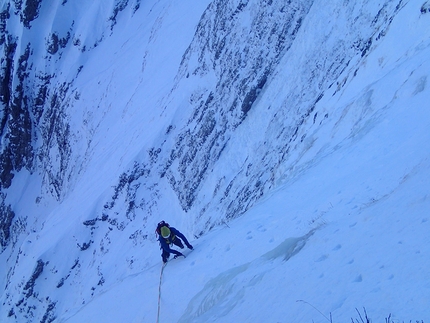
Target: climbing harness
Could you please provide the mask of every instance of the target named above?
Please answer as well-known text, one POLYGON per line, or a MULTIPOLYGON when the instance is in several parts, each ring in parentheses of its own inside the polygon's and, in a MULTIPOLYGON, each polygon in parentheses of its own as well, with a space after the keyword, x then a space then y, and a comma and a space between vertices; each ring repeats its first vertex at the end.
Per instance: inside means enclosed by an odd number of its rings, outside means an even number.
POLYGON ((157 323, 159 323, 160 312, 161 296, 161 288, 162 278, 164 267, 165 267, 167 263, 163 263, 162 267, 161 268, 159 284, 159 288, 158 303, 157 321, 157 323))

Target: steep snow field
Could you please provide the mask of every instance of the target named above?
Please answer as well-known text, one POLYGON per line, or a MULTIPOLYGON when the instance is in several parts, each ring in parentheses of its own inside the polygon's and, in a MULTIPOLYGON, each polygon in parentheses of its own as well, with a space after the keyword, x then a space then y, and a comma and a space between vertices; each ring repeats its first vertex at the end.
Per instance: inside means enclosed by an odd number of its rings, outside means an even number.
MULTIPOLYGON (((293 176, 284 179, 279 186, 242 217, 220 227, 192 242, 196 250, 185 259, 174 260, 165 268, 161 288, 160 322, 326 322, 332 314, 332 322, 345 322, 359 317, 356 308, 364 315, 364 307, 373 322, 383 322, 390 314, 394 322, 430 319, 430 295, 429 200, 430 166, 429 154, 430 130, 428 77, 430 72, 429 17, 419 17, 416 4, 410 2, 397 17, 385 39, 366 60, 355 78, 341 92, 320 101, 330 115, 324 128, 307 136, 309 147, 292 171, 293 176), (352 132, 345 138, 341 135, 352 132)), ((161 265, 155 254, 152 267, 123 277, 68 319, 64 316, 66 322, 154 322, 157 316, 158 287, 161 265)), ((264 117, 264 111, 257 108, 244 126, 243 135, 234 138, 230 148, 240 155, 240 147, 250 141, 248 135, 264 117)), ((281 72, 260 100, 261 107, 266 97, 276 102, 278 87, 282 87, 281 72)), ((220 170, 236 164, 235 153, 227 151, 220 170)), ((174 224, 178 219, 167 216, 174 224)))
MULTIPOLYGON (((0 255, 1 262, 9 264, 0 268, 1 295, 0 321, 9 322, 275 322, 293 323, 361 321, 357 309, 364 318, 365 310, 373 322, 386 322, 390 314, 392 322, 430 322, 430 130, 430 13, 424 11, 427 1, 399 1, 399 10, 379 41, 360 57, 355 56, 318 101, 312 117, 305 120, 287 160, 272 169, 273 184, 253 206, 240 217, 226 221, 221 206, 216 204, 214 189, 221 175, 228 179, 246 171, 246 162, 270 148, 277 119, 276 109, 292 99, 284 96, 289 87, 318 92, 309 78, 311 51, 337 45, 334 34, 352 37, 347 27, 350 12, 326 1, 314 1, 296 38, 304 41, 295 42, 276 67, 242 124, 236 129, 212 170, 200 187, 198 207, 211 200, 206 213, 197 213, 197 206, 185 213, 166 176, 145 196, 138 190, 135 197, 155 201, 147 215, 139 210, 129 224, 99 221, 121 174, 143 159, 150 149, 169 139, 164 134, 169 125, 184 125, 191 112, 188 94, 212 84, 214 75, 182 81, 175 79, 184 53, 193 38, 196 26, 210 1, 172 3, 165 1, 143 3, 135 15, 119 19, 116 31, 85 56, 64 55, 73 63, 86 65, 73 85, 81 92, 79 99, 70 97, 74 109, 70 121, 79 148, 72 159, 81 161, 61 202, 57 204, 46 197, 35 208, 34 201, 42 194, 36 174, 19 173, 14 180, 13 192, 8 192, 8 202, 16 206, 16 213, 33 215, 34 226, 19 238, 18 249, 0 255), (180 229, 196 248, 183 259, 172 260, 165 266, 161 279, 161 253, 153 231, 157 222, 163 219, 180 229), (44 306, 42 311, 21 310, 27 306, 44 306), (199 236, 205 222, 216 225, 199 236), (42 271, 37 269, 38 260, 43 260, 42 271), (81 224, 96 219, 92 225, 81 224)), ((119 219, 124 218, 128 206, 125 202, 115 210, 119 219)), ((380 2, 362 2, 376 12, 380 2)), ((93 24, 86 26, 84 16, 78 26, 84 30, 93 24)), ((263 167, 275 154, 259 161, 263 167)), ((143 177, 139 185, 147 185, 143 177)))

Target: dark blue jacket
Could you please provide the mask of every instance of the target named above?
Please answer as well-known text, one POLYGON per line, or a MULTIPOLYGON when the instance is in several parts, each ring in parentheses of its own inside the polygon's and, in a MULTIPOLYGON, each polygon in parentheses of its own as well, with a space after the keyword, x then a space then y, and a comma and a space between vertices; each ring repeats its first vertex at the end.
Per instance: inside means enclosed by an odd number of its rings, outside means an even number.
POLYGON ((172 253, 176 255, 181 255, 181 253, 180 252, 170 248, 170 246, 173 242, 173 238, 178 238, 182 239, 186 246, 190 248, 191 246, 186 238, 180 231, 173 227, 170 227, 171 234, 169 238, 163 238, 160 234, 159 239, 158 239, 162 248, 163 249, 167 252, 172 253))

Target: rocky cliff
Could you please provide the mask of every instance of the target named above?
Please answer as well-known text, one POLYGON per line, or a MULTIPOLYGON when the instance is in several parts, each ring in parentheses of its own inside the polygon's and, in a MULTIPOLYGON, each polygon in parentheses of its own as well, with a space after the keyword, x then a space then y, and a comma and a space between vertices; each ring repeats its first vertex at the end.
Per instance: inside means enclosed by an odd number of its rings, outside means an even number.
MULTIPOLYGON (((14 0, 0 2, 0 50, 2 54, 0 92, 0 244, 9 269, 2 274, 4 290, 3 303, 8 309, 8 317, 30 321, 51 322, 58 314, 61 295, 84 289, 79 299, 84 305, 106 281, 104 269, 116 261, 109 258, 109 250, 127 242, 145 248, 153 242, 152 225, 169 211, 187 218, 190 232, 197 238, 217 225, 238 217, 281 184, 295 179, 301 168, 333 150, 363 125, 366 117, 372 114, 368 102, 374 99, 370 91, 363 93, 346 131, 333 130, 332 141, 319 139, 327 132, 328 119, 337 127, 344 122, 343 103, 334 110, 330 98, 338 98, 364 65, 369 54, 380 45, 397 15, 410 2, 405 0, 325 2, 313 0, 219 0, 178 4, 168 1, 113 0, 78 4, 71 1, 14 0), (77 216, 68 229, 60 229, 67 238, 42 251, 38 259, 25 259, 26 242, 42 239, 38 232, 70 216, 77 216), (94 284, 89 288, 78 285, 86 264, 94 276, 94 284), (68 264, 54 263, 54 253, 74 250, 68 264), (67 199, 81 193, 82 208, 66 209, 67 199), (48 272, 46 279, 54 288, 38 288, 36 281, 48 272), (133 129, 127 139, 120 136, 128 129, 133 129), (185 25, 180 33, 177 21, 185 25), (108 162, 116 167, 103 168, 108 162), (189 9, 190 19, 183 18, 189 9)), ((127 253, 123 259, 131 269, 138 258, 127 253)), ((428 16, 428 2, 423 2, 416 14, 428 16)))

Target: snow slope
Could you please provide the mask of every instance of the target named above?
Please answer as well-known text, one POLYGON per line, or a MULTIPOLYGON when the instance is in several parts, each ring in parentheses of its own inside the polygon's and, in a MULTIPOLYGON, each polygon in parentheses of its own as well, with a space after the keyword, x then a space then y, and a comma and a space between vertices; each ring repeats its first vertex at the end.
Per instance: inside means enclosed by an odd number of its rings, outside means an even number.
MULTIPOLYGON (((163 218, 185 233, 196 249, 185 258, 169 262, 162 275, 159 322, 342 322, 359 319, 356 308, 363 314, 364 307, 373 322, 383 322, 391 314, 392 322, 430 321, 429 225, 430 137, 429 85, 430 65, 430 15, 427 1, 395 1, 334 4, 323 1, 308 2, 303 20, 290 47, 277 56, 268 50, 267 58, 276 63, 245 117, 236 128, 225 122, 227 130, 217 143, 224 144, 218 159, 209 162, 209 171, 198 184, 196 200, 187 211, 177 188, 187 188, 187 181, 180 182, 181 158, 170 159, 181 135, 198 132, 200 124, 190 114, 207 113, 193 108, 214 89, 226 95, 219 99, 221 106, 235 96, 221 87, 215 71, 185 75, 213 58, 207 51, 187 53, 187 48, 200 49, 198 26, 212 26, 203 15, 224 1, 186 2, 155 1, 142 4, 138 12, 128 8, 121 13, 114 31, 84 56, 65 55, 66 59, 81 61, 84 67, 73 83, 80 97, 71 95, 69 123, 74 132, 73 175, 59 203, 43 193, 38 184, 42 181, 36 173, 20 172, 6 197, 19 216, 27 213, 33 224, 24 228, 12 247, 0 255, 7 267, 0 269, 2 287, 0 317, 4 322, 157 322, 161 259, 153 228, 163 218), (361 22, 374 21, 377 26, 354 24, 349 18, 358 16, 361 22), (156 176, 168 161, 173 161, 165 176, 156 176), (242 201, 248 206, 242 209, 231 208, 242 201), (226 216, 235 209, 238 216, 226 216), (362 43, 353 41, 363 35, 362 43), (43 202, 33 204, 37 197, 43 202)), ((246 28, 260 6, 254 1, 239 19, 246 28)), ((224 111, 208 104, 209 108, 217 111, 217 127, 222 124, 224 111)), ((243 72, 253 83, 249 68, 243 72)), ((233 9, 240 3, 228 2, 233 9)), ((232 82, 233 89, 244 90, 232 82)))
MULTIPOLYGON (((396 35, 371 55, 356 79, 340 99, 332 98, 326 105, 336 101, 340 118, 353 118, 354 106, 361 105, 371 91, 370 117, 347 125, 356 129, 352 135, 335 146, 324 149, 297 170, 294 178, 283 183, 243 217, 213 231, 194 242, 196 249, 187 259, 170 262, 164 271, 160 321, 189 322, 323 322, 327 320, 314 306, 327 317, 332 313, 334 323, 348 321, 351 317, 358 318, 355 308, 365 307, 373 322, 382 322, 391 312, 394 322, 429 319, 430 284, 428 235, 429 229, 429 152, 426 148, 430 139, 428 107, 424 83, 429 71, 429 45, 411 36, 424 26, 416 25, 402 40, 403 52, 391 53, 391 47, 400 43, 396 35), (383 72, 376 68, 381 57, 392 62, 383 72)), ((151 322, 156 318, 159 265, 125 279, 97 298, 67 322, 97 321, 114 322, 124 319, 130 322, 151 322)), ((325 135, 329 138, 336 137, 336 131, 343 131, 333 126, 325 135)), ((333 118, 329 121, 335 124, 339 121, 333 118)))
MULTIPOLYGON (((163 273, 160 321, 187 322, 325 322, 331 313, 334 322, 348 321, 351 317, 359 318, 354 308, 365 309, 374 322, 382 322, 391 314, 394 322, 429 319, 430 290, 428 233, 429 229, 429 152, 428 148, 430 122, 426 97, 429 68, 429 43, 419 31, 428 30, 427 21, 415 21, 417 7, 411 4, 405 7, 382 44, 368 57, 355 78, 343 92, 321 102, 331 114, 324 132, 319 132, 300 165, 294 169, 294 177, 283 180, 277 189, 268 195, 242 217, 213 231, 194 242, 196 249, 187 259, 170 262, 163 273), (345 131, 352 132, 345 139, 340 136, 345 131)), ((152 322, 156 316, 160 265, 125 278, 66 322, 98 321, 115 322, 125 319, 130 322, 152 322)), ((239 143, 249 140, 244 138, 235 138, 239 143)))

